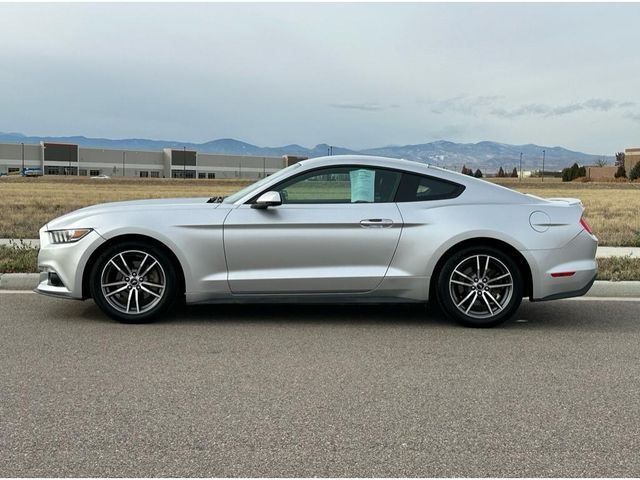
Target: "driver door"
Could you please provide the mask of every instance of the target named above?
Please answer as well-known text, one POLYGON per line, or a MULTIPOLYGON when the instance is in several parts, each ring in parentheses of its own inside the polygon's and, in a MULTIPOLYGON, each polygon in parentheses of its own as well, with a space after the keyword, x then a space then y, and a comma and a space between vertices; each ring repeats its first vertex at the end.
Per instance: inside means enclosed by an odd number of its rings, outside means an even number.
POLYGON ((257 210, 249 203, 240 206, 230 212, 224 223, 224 243, 230 290, 237 294, 293 294, 367 292, 375 289, 384 277, 398 243, 402 226, 402 216, 393 200, 401 176, 400 172, 363 166, 330 167, 303 173, 272 188, 280 193, 283 205, 257 210))

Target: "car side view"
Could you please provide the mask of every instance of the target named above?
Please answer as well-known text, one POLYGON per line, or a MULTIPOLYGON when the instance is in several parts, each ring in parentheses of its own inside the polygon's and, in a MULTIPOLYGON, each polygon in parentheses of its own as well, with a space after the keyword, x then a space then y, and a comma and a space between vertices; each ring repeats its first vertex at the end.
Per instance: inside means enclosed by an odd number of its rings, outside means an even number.
POLYGON ((596 251, 597 241, 583 217, 583 207, 579 199, 546 199, 524 194, 479 179, 416 162, 378 157, 349 155, 318 158, 296 163, 227 197, 125 201, 83 208, 49 222, 40 231, 39 265, 41 277, 37 293, 77 299, 92 298, 107 315, 125 323, 144 323, 158 318, 180 298, 188 304, 232 302, 425 302, 435 297, 446 315, 466 326, 483 327, 495 326, 514 316, 524 296, 535 302, 584 295, 597 277, 596 251))

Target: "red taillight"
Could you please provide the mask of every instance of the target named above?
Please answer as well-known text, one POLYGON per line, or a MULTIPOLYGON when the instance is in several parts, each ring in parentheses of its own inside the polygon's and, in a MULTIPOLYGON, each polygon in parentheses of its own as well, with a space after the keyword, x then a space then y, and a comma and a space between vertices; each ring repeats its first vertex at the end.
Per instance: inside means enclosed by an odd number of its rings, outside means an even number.
POLYGON ((551 273, 551 276, 555 278, 562 277, 567 277, 572 276, 576 273, 574 272, 557 272, 555 273, 551 273))
POLYGON ((585 230, 590 234, 593 234, 593 232, 591 228, 583 216, 582 218, 581 216, 580 223, 585 230))

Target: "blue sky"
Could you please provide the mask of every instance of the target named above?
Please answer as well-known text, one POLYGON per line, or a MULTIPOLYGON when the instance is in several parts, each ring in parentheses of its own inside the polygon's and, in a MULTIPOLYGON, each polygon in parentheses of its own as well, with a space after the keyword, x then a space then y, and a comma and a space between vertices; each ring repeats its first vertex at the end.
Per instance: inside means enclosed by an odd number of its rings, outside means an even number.
POLYGON ((46 4, 0 4, 0 130, 39 135, 80 135, 116 138, 140 137, 199 142, 228 136, 268 147, 296 142, 308 146, 321 142, 355 148, 424 142, 441 139, 463 142, 487 140, 563 146, 592 153, 609 154, 630 146, 640 146, 640 41, 636 27, 640 24, 640 4, 46 4))

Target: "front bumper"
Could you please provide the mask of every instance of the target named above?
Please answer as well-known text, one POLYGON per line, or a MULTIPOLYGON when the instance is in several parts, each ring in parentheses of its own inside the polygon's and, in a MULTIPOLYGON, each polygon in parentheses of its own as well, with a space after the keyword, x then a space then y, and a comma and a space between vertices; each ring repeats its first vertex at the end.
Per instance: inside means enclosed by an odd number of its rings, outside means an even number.
POLYGON ((47 230, 43 227, 40 231, 40 248, 38 256, 38 267, 40 271, 40 282, 34 291, 46 295, 66 298, 81 299, 86 298, 83 294, 83 273, 92 254, 105 240, 94 230, 78 241, 66 244, 51 244, 47 230))
POLYGON ((584 295, 592 286, 597 276, 597 268, 596 253, 598 241, 596 237, 583 230, 562 248, 546 250, 531 250, 521 252, 527 260, 531 268, 532 278, 532 301, 541 301, 580 296, 584 295), (569 276, 555 277, 551 275, 562 272, 574 272, 569 276))

